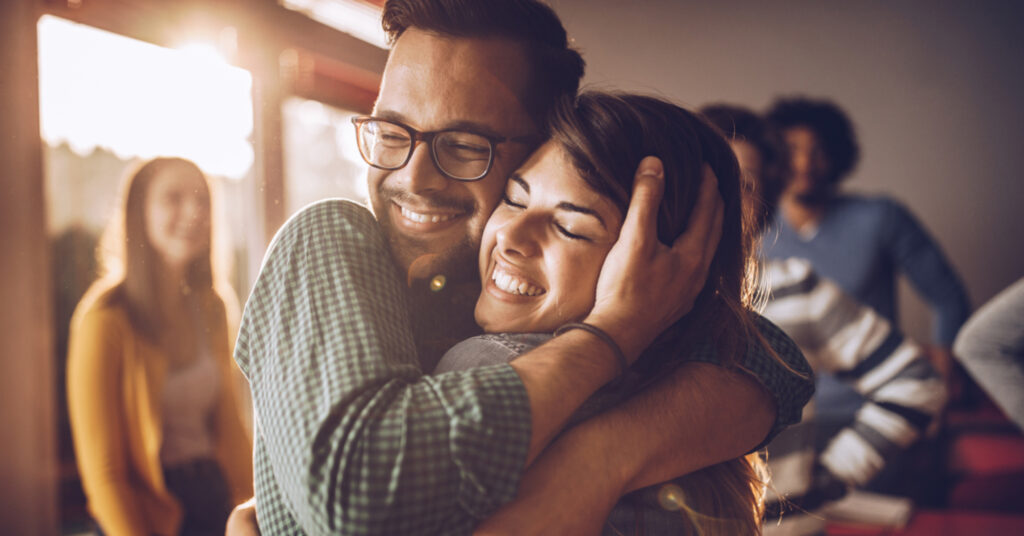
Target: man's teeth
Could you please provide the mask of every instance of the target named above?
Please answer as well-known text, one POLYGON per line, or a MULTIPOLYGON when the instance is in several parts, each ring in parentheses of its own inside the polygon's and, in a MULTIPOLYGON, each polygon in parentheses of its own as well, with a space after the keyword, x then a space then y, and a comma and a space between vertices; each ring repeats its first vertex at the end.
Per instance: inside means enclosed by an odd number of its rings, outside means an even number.
POLYGON ((401 206, 401 213, 403 217, 412 221, 420 223, 435 223, 444 222, 452 219, 456 216, 454 214, 430 215, 413 212, 401 206))
POLYGON ((533 285, 496 268, 492 273, 492 279, 497 287, 502 290, 511 294, 530 296, 536 296, 545 293, 544 289, 533 285))

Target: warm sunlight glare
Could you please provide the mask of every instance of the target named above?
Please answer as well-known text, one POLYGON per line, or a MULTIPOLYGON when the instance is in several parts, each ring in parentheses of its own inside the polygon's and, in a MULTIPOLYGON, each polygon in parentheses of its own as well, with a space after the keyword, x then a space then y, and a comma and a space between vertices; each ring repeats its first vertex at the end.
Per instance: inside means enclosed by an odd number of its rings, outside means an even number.
POLYGON ((281 4, 286 8, 304 13, 315 20, 360 39, 380 48, 386 48, 387 39, 380 22, 381 16, 380 8, 358 0, 281 0, 281 4))
POLYGON ((242 178, 252 166, 254 157, 250 138, 253 129, 252 78, 247 71, 229 65, 215 47, 204 44, 187 44, 177 50, 160 47, 47 15, 42 17, 38 23, 41 121, 41 135, 47 143, 54 146, 66 141, 78 154, 87 155, 97 147, 107 148, 122 158, 149 158, 161 155, 178 156, 193 160, 208 173, 234 178, 242 178))

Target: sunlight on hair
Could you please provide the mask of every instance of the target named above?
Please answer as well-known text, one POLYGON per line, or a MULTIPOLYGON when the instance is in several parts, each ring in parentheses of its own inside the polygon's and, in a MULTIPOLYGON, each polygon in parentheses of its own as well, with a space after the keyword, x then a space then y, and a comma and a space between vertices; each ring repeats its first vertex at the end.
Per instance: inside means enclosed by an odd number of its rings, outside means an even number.
POLYGON ((709 516, 697 511, 688 504, 684 490, 678 485, 670 482, 659 487, 657 499, 659 504, 665 511, 676 512, 688 519, 690 528, 695 536, 704 536, 708 534, 742 534, 745 530, 743 524, 739 520, 709 516))
POLYGON ((43 140, 54 147, 65 141, 78 154, 86 156, 99 147, 108 149, 122 159, 179 156, 192 160, 207 173, 238 179, 243 177, 253 165, 254 155, 250 138, 253 128, 252 77, 248 71, 228 64, 215 46, 199 43, 189 43, 176 50, 157 46, 51 16, 45 14, 38 22, 41 126, 43 140))

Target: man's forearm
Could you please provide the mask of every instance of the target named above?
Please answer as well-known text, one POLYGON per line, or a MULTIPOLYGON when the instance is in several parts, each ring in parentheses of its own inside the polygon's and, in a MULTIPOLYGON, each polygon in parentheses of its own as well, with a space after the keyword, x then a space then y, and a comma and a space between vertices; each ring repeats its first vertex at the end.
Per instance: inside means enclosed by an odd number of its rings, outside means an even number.
POLYGON ((402 280, 395 275, 390 254, 371 215, 362 208, 336 200, 312 205, 290 221, 274 241, 249 300, 236 347, 236 359, 251 382, 258 425, 255 460, 260 522, 268 533, 282 533, 299 526, 307 533, 358 533, 397 534, 432 533, 459 520, 466 525, 513 496, 525 458, 531 425, 529 398, 516 372, 505 364, 432 377, 422 375, 408 325, 402 280))
POLYGON ((581 330, 573 330, 554 339, 511 362, 523 382, 530 402, 532 426, 527 462, 528 466, 561 430, 573 412, 593 393, 618 373, 616 360, 610 348, 594 336, 581 330))
POLYGON ((685 364, 671 375, 624 404, 580 425, 578 432, 587 436, 606 452, 603 457, 617 460, 624 492, 655 484, 745 454, 762 442, 772 428, 776 414, 775 404, 768 392, 746 373, 728 370, 717 365, 696 362, 685 364))
POLYGON ((630 491, 658 483, 743 454, 761 442, 772 426, 775 416, 773 398, 749 376, 706 363, 687 363, 671 375, 620 406, 583 422, 559 436, 529 468, 523 477, 515 500, 502 508, 478 527, 477 534, 485 535, 545 533, 560 534, 597 534, 619 498, 630 491), (587 512, 587 515, 565 515, 565 512, 587 512))

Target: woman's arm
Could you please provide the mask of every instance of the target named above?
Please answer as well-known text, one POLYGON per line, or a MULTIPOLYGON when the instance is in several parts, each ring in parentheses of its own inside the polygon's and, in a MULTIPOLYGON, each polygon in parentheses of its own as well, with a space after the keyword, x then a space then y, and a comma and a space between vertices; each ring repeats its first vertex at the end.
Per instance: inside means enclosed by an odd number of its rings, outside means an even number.
POLYGON ((129 478, 128 456, 123 418, 121 373, 122 345, 117 323, 107 311, 87 311, 81 320, 73 325, 69 342, 68 371, 68 397, 69 415, 80 474, 91 511, 106 534, 115 535, 148 533, 148 528, 129 478))

